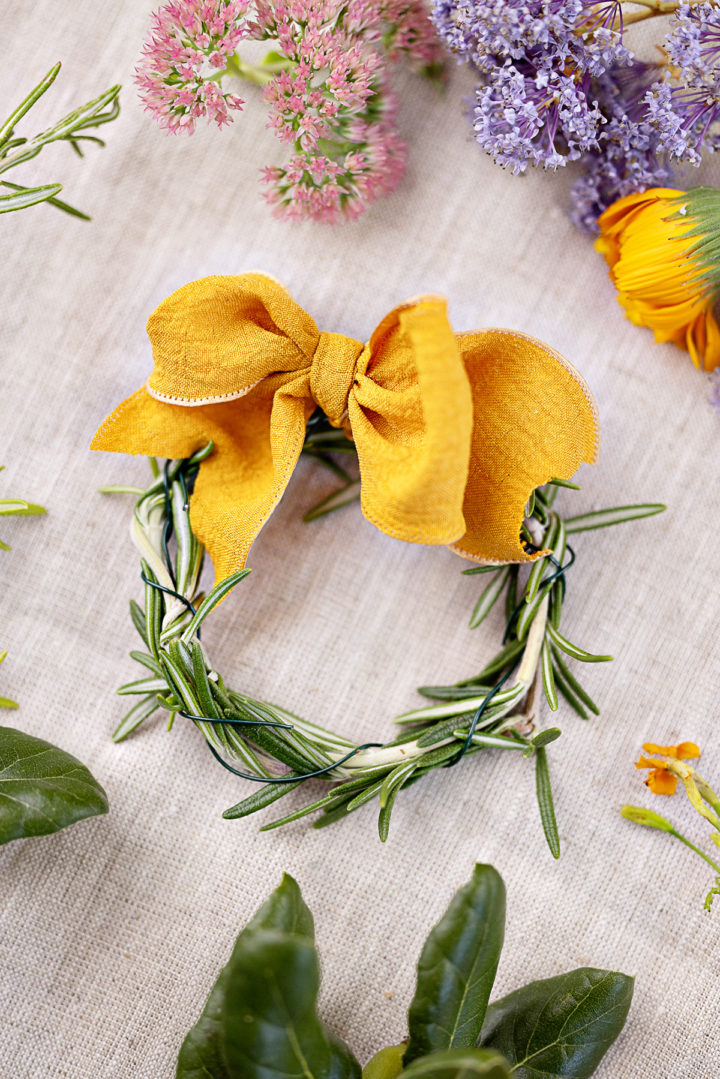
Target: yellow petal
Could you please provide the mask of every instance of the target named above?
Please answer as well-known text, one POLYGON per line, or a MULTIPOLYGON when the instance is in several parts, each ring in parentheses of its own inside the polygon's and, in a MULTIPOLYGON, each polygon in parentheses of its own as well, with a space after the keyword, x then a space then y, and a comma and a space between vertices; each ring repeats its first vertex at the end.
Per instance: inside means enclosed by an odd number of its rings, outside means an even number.
POLYGON ((649 775, 645 782, 653 794, 664 795, 670 796, 674 794, 676 790, 678 781, 676 776, 661 770, 653 770, 649 775))

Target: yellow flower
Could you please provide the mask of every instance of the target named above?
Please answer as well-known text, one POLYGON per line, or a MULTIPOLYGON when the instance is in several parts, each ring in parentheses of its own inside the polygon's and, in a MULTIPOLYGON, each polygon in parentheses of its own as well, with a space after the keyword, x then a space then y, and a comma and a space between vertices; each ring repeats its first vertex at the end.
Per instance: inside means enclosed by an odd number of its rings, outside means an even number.
POLYGON ((643 744, 643 748, 646 752, 663 754, 671 760, 665 761, 654 758, 641 757, 635 764, 636 769, 650 769, 646 784, 652 793, 664 795, 674 795, 679 777, 685 779, 686 768, 673 767, 673 762, 697 758, 702 755, 697 745, 691 742, 683 742, 675 746, 661 746, 650 743, 643 744))
POLYGON ((652 188, 644 192, 627 196, 615 202, 599 218, 600 235, 595 246, 605 257, 618 292, 618 299, 630 321, 653 330, 657 342, 670 342, 688 351, 696 366, 711 370, 720 364, 720 328, 716 306, 720 290, 720 190, 700 187, 686 192, 664 188, 652 188))

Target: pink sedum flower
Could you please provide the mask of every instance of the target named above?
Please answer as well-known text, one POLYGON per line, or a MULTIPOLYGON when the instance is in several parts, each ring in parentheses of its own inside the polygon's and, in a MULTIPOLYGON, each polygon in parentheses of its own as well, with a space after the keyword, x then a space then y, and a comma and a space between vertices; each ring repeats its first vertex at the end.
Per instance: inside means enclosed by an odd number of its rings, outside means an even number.
POLYGON ((246 0, 170 0, 153 15, 150 34, 145 44, 135 78, 144 106, 169 133, 193 133, 198 119, 213 121, 220 127, 231 122, 230 110, 240 110, 244 102, 238 95, 223 92, 215 77, 234 54, 240 41, 246 34, 244 19, 247 9, 246 0))
POLYGON ((404 57, 427 73, 439 71, 441 53, 423 0, 170 0, 155 14, 136 77, 145 106, 168 132, 193 131, 200 117, 223 126, 231 121, 230 112, 243 106, 240 97, 222 91, 219 79, 226 74, 253 72, 252 77, 265 84, 264 98, 269 107, 268 127, 293 150, 287 165, 263 170, 267 198, 277 215, 292 220, 309 219, 331 223, 358 216, 376 199, 396 188, 404 170, 408 149, 396 130, 397 101, 389 82, 388 64, 404 57), (245 37, 274 43, 268 67, 247 68, 234 54, 238 44, 245 37))

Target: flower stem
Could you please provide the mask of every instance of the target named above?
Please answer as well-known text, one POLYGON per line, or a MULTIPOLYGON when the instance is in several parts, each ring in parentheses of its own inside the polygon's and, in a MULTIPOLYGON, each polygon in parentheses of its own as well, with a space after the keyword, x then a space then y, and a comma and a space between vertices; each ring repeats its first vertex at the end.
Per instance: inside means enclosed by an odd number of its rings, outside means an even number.
POLYGON ((296 65, 294 61, 287 59, 279 59, 265 60, 258 64, 250 64, 242 60, 236 52, 229 58, 225 69, 225 73, 257 85, 264 86, 270 83, 279 72, 292 70, 296 65))
POLYGON ((694 844, 681 833, 673 828, 668 833, 679 839, 687 846, 698 854, 704 860, 720 875, 720 866, 711 859, 707 854, 694 844))
MULTIPOLYGON (((627 26, 650 18, 667 16, 672 14, 678 10, 682 0, 630 0, 630 6, 634 8, 641 7, 643 11, 634 11, 622 16, 622 25, 627 26)), ((690 6, 700 3, 702 0, 688 0, 690 6)))

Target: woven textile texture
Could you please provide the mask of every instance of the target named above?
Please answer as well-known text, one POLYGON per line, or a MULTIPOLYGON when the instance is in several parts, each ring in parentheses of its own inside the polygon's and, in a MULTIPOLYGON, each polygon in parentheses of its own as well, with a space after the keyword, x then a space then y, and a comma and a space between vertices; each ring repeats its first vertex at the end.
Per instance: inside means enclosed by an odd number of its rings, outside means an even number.
MULTIPOLYGON (((627 800, 668 813, 697 840, 705 833, 682 797, 653 802, 633 764, 643 741, 699 743, 703 775, 720 777, 717 713, 719 576, 714 573, 720 421, 708 405, 709 382, 681 352, 626 322, 601 258, 566 220, 567 176, 513 178, 484 159, 469 137, 462 100, 473 84, 468 71, 455 70, 446 96, 408 76, 400 122, 411 145, 409 170, 398 192, 349 227, 291 226, 273 220, 259 193, 258 171, 282 156, 254 96, 229 130, 202 130, 191 139, 165 138, 141 112, 130 81, 150 12, 146 1, 8 0, 0 15, 4 43, 0 95, 5 113, 58 58, 64 70, 31 119, 41 125, 118 80, 124 83, 122 117, 104 130, 109 145, 80 160, 59 145, 17 171, 17 180, 65 183, 63 198, 93 214, 89 225, 42 206, 1 218, 2 497, 17 494, 48 506, 47 518, 8 520, 2 531, 14 550, 1 556, 3 693, 20 700, 21 710, 1 718, 76 753, 106 786, 112 812, 53 837, 12 843, 0 851, 0 1075, 20 1079, 172 1079, 179 1043, 199 1011, 240 927, 287 871, 296 876, 316 917, 324 973, 322 1012, 365 1062, 378 1047, 401 1039, 421 942, 476 860, 495 864, 509 887, 508 931, 495 993, 583 964, 615 967, 638 976, 627 1028, 597 1073, 600 1079, 716 1079, 720 1072, 720 911, 702 912, 709 870, 679 843, 621 820, 618 809, 627 800), (144 323, 161 300, 190 279, 253 269, 279 278, 321 327, 362 341, 392 305, 418 294, 445 294, 454 330, 506 326, 545 340, 578 367, 596 397, 604 436, 598 463, 579 472, 582 491, 559 496, 568 513, 644 500, 668 502, 666 515, 577 538, 564 624, 574 641, 617 658, 582 671, 603 715, 585 723, 562 705, 555 718, 564 735, 549 751, 563 851, 557 864, 545 849, 534 799, 533 769, 513 754, 480 756, 429 778, 399 796, 387 845, 380 846, 371 807, 322 832, 303 822, 260 835, 258 818, 225 823, 219 815, 250 787, 219 768, 193 727, 149 725, 118 747, 109 740, 123 708, 113 689, 134 675, 128 598, 140 598, 139 563, 128 537, 130 500, 96 493, 101 483, 143 483, 149 473, 143 459, 88 452, 100 422, 147 377, 152 362, 144 323)), ((450 550, 402 544, 373 528, 354 506, 308 526, 301 514, 332 489, 327 473, 301 460, 282 501, 250 553, 251 574, 208 623, 203 640, 233 685, 367 742, 389 738, 392 717, 416 704, 415 685, 469 677, 493 654, 502 631, 500 613, 471 633, 466 623, 480 587, 450 550)))

